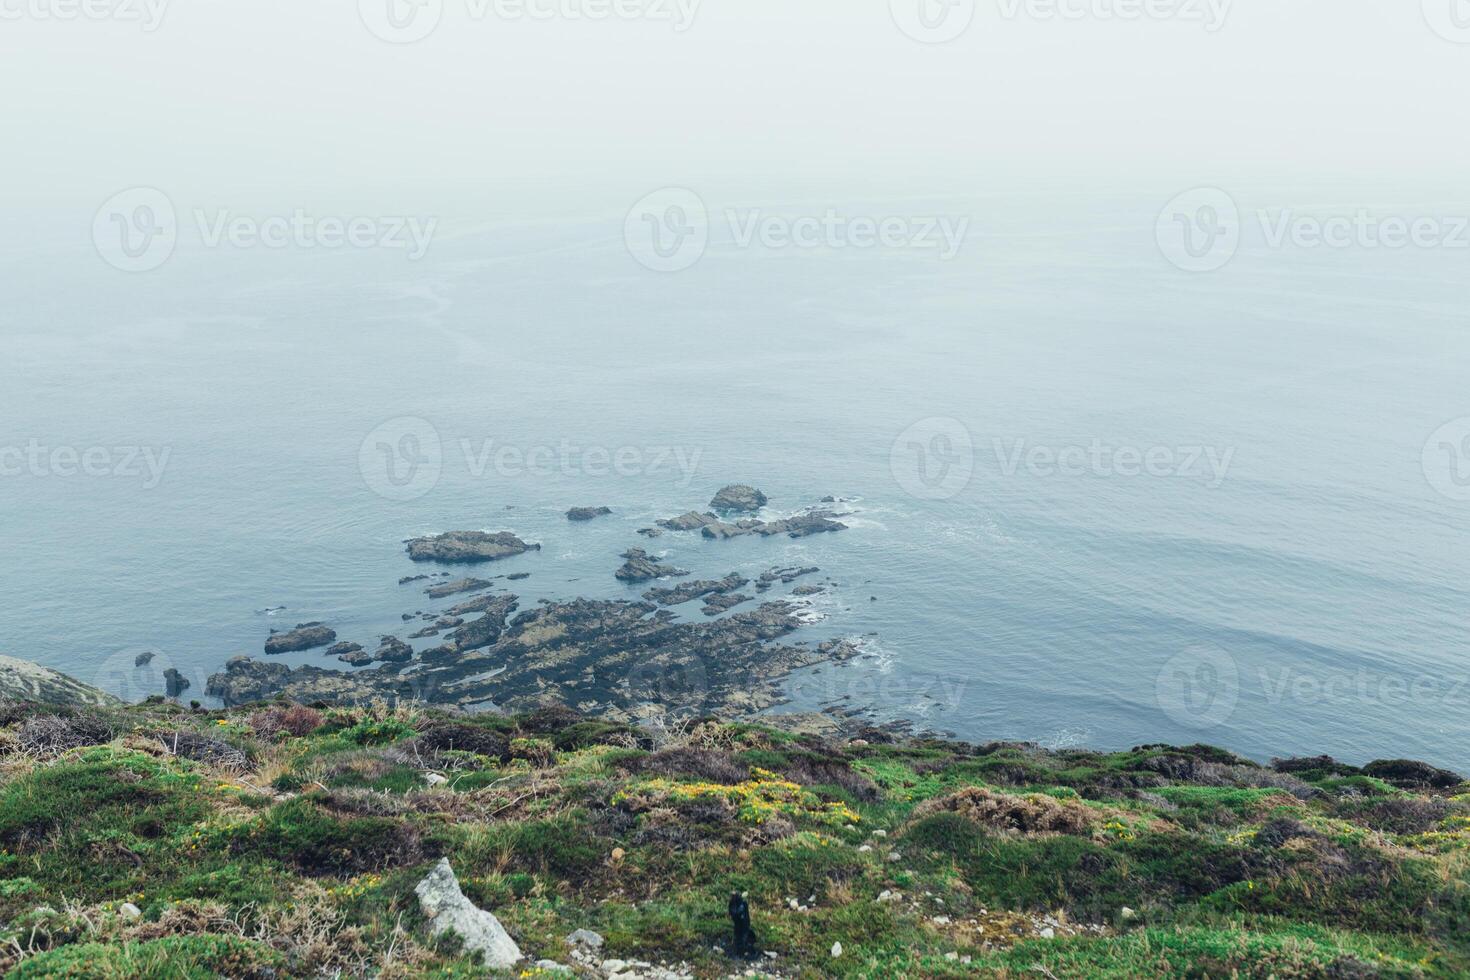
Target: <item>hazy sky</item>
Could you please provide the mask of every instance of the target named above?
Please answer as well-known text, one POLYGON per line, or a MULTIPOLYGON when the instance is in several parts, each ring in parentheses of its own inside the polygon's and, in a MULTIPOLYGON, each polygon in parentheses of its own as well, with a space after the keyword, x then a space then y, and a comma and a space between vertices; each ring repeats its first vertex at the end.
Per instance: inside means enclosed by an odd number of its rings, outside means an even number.
POLYGON ((974 0, 787 0, 426 0, 414 21, 410 0, 84 0, 30 0, 0 0, 0 123, 6 135, 0 187, 7 209, 93 206, 123 186, 154 185, 191 200, 314 204, 342 194, 398 207, 427 197, 526 202, 624 197, 667 184, 693 181, 868 187, 890 194, 991 192, 1032 179, 1075 178, 1079 188, 1154 178, 1179 184, 1282 178, 1386 182, 1390 186, 1453 189, 1470 151, 1463 105, 1470 69, 1470 18, 1467 0, 1364 0, 974 0), (369 28, 392 34, 388 3, 397 3, 406 33, 438 25, 415 44, 388 43, 369 28))

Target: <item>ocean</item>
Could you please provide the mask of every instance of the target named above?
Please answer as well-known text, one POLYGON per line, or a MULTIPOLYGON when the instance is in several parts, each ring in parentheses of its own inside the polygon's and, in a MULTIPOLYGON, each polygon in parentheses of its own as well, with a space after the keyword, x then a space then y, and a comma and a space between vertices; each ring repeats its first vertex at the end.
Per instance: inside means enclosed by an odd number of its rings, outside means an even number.
MULTIPOLYGON (((1256 758, 1323 752, 1351 762, 1409 756, 1464 770, 1470 762, 1470 408, 1465 252, 1454 247, 1311 247, 1272 243, 1243 199, 1240 249, 1222 269, 1186 272, 1159 245, 1160 198, 1080 195, 844 201, 833 223, 828 201, 708 202, 708 243, 686 268, 683 257, 628 248, 638 225, 619 206, 550 221, 443 218, 430 248, 415 262, 399 250, 209 247, 186 233, 161 269, 133 275, 109 266, 84 237, 0 252, 8 300, 2 311, 0 649, 139 699, 166 665, 180 669, 203 701, 205 678, 236 653, 259 655, 269 629, 320 620, 361 644, 413 629, 401 615, 429 608, 402 540, 450 529, 511 530, 543 549, 475 572, 532 575, 513 586, 527 608, 541 598, 637 596, 613 577, 622 550, 639 545, 705 577, 815 564, 832 587, 810 600, 808 639, 858 637, 865 656, 791 678, 792 709, 839 704, 965 738, 1113 748, 1152 742, 1212 742, 1256 758), (762 488, 775 517, 836 497, 849 530, 799 540, 637 536, 657 519, 704 507, 717 488, 737 481, 762 488), (889 244, 869 245, 852 217, 907 220, 889 244), (933 216, 969 219, 962 246, 951 256, 933 216), (608 506, 612 517, 569 524, 568 507, 608 506), (158 654, 146 676, 132 667, 143 650, 158 654)), ((1398 213, 1466 213, 1465 205, 1398 201, 1398 213)), ((1339 205, 1307 197, 1250 201, 1328 213, 1339 205)), ((291 664, 324 662, 319 649, 282 658, 291 664)))

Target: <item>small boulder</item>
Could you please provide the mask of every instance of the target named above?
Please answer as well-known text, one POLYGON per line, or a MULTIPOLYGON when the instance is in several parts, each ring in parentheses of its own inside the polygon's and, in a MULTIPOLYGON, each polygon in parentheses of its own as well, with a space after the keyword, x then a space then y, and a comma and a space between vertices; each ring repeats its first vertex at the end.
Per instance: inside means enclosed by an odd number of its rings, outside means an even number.
POLYGON ((599 934, 593 931, 585 929, 578 929, 565 937, 565 942, 572 946, 581 946, 591 949, 600 949, 604 943, 604 938, 599 934))
POLYGON ((611 509, 607 507, 576 507, 567 511, 566 518, 573 522, 587 522, 603 516, 612 515, 611 509))
POLYGON ((461 938, 465 950, 480 955, 488 969, 509 969, 524 958, 521 951, 494 915, 473 905, 464 895, 446 857, 415 888, 423 912, 430 921, 432 933, 436 936, 451 930, 461 938))

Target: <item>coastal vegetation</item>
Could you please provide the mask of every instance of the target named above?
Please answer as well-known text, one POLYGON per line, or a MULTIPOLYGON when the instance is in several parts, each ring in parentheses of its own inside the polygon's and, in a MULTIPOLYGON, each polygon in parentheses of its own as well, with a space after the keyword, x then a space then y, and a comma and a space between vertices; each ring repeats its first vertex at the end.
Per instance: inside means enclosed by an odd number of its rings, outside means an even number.
POLYGON ((157 699, 143 705, 0 703, 0 970, 10 977, 470 977, 487 971, 450 931, 434 936, 414 889, 445 858, 468 900, 496 917, 526 957, 505 976, 607 976, 1000 977, 1397 978, 1470 976, 1470 788, 1453 773, 1394 759, 1358 769, 1324 758, 1257 763, 1208 746, 1144 746, 1112 753, 898 737, 877 729, 825 737, 709 718, 652 728, 602 721, 556 707, 510 716, 470 716, 380 703, 342 708, 277 701, 211 712, 157 699), (730 896, 746 895, 758 949, 750 960, 730 955, 730 896))

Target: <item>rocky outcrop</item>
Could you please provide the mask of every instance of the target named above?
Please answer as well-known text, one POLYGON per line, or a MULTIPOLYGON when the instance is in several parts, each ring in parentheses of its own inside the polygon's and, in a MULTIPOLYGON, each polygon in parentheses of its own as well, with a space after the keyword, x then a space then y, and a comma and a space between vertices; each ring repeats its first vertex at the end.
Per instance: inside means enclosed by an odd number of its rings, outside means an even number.
POLYGON ((468 592, 481 591, 491 587, 492 583, 488 581, 475 578, 465 578, 433 586, 425 590, 425 594, 432 599, 438 599, 468 592))
POLYGON ((576 522, 587 522, 603 516, 612 515, 611 509, 606 507, 576 507, 567 511, 566 516, 569 521, 576 522))
POLYGON ((165 691, 166 696, 170 698, 177 698, 191 685, 190 681, 186 678, 175 668, 169 668, 164 671, 165 691))
POLYGON ((633 548, 621 555, 625 560, 624 565, 615 572, 615 577, 622 581, 631 582, 642 582, 655 580, 660 578, 688 576, 691 572, 673 566, 657 563, 643 549, 633 548))
POLYGON ((754 512, 765 506, 769 500, 765 494, 751 486, 738 484, 727 486, 720 490, 711 501, 709 506, 716 511, 754 512))
POLYGON ((364 648, 359 644, 345 641, 336 643, 327 648, 324 656, 341 658, 351 654, 361 652, 364 648))
POLYGON ((732 523, 717 521, 704 525, 701 530, 704 537, 716 540, 723 540, 752 534, 767 537, 785 534, 792 538, 801 538, 815 534, 835 532, 847 529, 846 525, 832 519, 829 512, 813 511, 789 518, 770 522, 744 520, 732 523))
POLYGON ((521 951, 494 915, 475 906, 463 893, 448 860, 444 858, 415 888, 423 914, 429 920, 431 933, 436 937, 450 931, 459 938, 465 951, 479 957, 487 969, 508 970, 523 959, 521 951))
POLYGON ((810 567, 792 567, 772 569, 759 575, 756 586, 757 590, 762 592, 767 591, 776 583, 791 584, 799 578, 821 572, 818 567, 812 566, 810 567))
POLYGON ((717 616, 749 600, 748 596, 738 593, 730 593, 726 594, 717 594, 708 596, 702 609, 703 614, 710 617, 717 616))
POLYGON ((475 531, 458 531, 410 540, 405 549, 413 561, 432 561, 448 563, 474 563, 494 561, 522 554, 528 551, 540 550, 540 544, 528 544, 510 532, 491 533, 475 531))
POLYGON ((394 636, 383 636, 380 641, 380 647, 372 656, 372 661, 386 663, 406 663, 413 658, 414 651, 410 645, 394 636))
POLYGON ((504 630, 507 618, 517 607, 519 600, 515 595, 502 595, 483 605, 484 615, 478 619, 458 627, 448 637, 449 644, 457 651, 475 649, 491 645, 499 639, 504 630))
POLYGON ((720 519, 715 514, 690 511, 678 517, 660 520, 656 522, 659 527, 667 530, 678 531, 685 531, 698 530, 708 525, 720 523, 720 519))
POLYGON ((236 658, 210 680, 210 693, 232 705, 284 695, 298 702, 365 703, 380 698, 391 703, 410 700, 476 712, 493 707, 514 712, 551 704, 563 704, 616 721, 631 721, 665 713, 746 716, 783 702, 782 680, 797 668, 853 658, 859 651, 851 644, 837 642, 808 647, 780 642, 802 626, 799 606, 776 601, 710 621, 682 622, 652 603, 579 599, 566 602, 546 602, 505 621, 499 611, 478 629, 484 633, 420 652, 409 665, 388 664, 357 672, 330 671, 236 658), (458 642, 474 643, 496 636, 488 645, 460 648, 458 642))
POLYGON ((662 606, 674 606, 713 594, 733 592, 749 584, 749 580, 735 572, 720 580, 702 580, 686 583, 670 588, 650 589, 643 594, 643 598, 662 606))
POLYGON ((335 631, 317 622, 298 625, 289 631, 279 632, 274 631, 266 641, 264 649, 266 654, 275 655, 306 650, 331 644, 338 638, 335 631))
POLYGON ((0 699, 63 705, 116 705, 121 703, 118 698, 97 688, 79 681, 67 675, 31 662, 0 655, 0 699))

